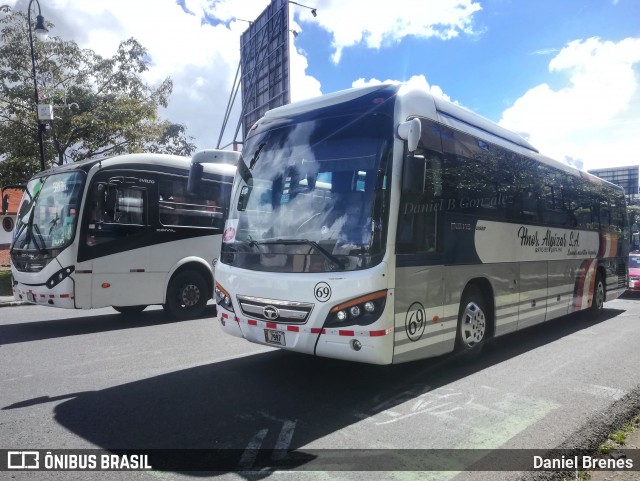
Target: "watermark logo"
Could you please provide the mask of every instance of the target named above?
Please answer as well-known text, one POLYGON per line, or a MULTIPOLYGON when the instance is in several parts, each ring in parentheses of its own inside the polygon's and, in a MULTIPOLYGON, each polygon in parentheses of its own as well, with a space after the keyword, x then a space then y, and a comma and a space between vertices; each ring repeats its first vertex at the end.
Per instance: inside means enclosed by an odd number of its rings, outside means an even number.
POLYGON ((40 466, 39 459, 40 452, 36 451, 7 451, 7 469, 39 469, 40 466))

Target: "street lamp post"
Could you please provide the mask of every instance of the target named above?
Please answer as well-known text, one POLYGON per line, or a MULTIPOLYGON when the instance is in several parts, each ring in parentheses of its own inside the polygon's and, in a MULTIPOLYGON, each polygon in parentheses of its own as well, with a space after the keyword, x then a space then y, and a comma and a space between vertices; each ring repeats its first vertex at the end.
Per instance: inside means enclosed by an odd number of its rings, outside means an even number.
POLYGON ((32 65, 32 73, 34 84, 34 95, 36 112, 37 130, 39 150, 40 160, 40 169, 41 171, 45 170, 45 163, 43 137, 43 131, 45 130, 45 126, 40 120, 38 110, 39 98, 36 74, 36 68, 31 17, 31 7, 34 2, 37 4, 38 10, 38 14, 36 18, 36 23, 35 30, 36 34, 46 34, 48 31, 44 24, 44 18, 41 14, 41 8, 38 0, 30 0, 28 7, 29 40, 32 65))
POLYGON ((311 10, 311 14, 315 17, 317 16, 317 10, 314 8, 304 5, 301 4, 291 0, 288 0, 288 3, 291 3, 308 9, 311 10))

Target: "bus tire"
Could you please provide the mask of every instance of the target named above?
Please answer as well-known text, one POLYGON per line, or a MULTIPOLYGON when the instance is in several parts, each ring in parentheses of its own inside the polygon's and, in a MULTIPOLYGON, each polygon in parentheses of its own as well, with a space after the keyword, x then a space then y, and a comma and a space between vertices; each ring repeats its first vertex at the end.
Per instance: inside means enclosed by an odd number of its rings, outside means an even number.
POLYGON ((459 310, 458 322, 456 338, 456 350, 463 353, 468 353, 479 354, 489 333, 489 319, 486 301, 480 290, 474 286, 470 286, 464 291, 459 310))
POLYGON ((598 318, 602 313, 604 309, 604 304, 606 297, 606 287, 604 279, 600 271, 597 271, 594 287, 593 299, 589 311, 590 316, 594 319, 598 318))
POLYGON ((207 284, 202 275, 193 270, 187 270, 179 273, 173 277, 169 283, 167 291, 166 302, 163 306, 164 310, 173 317, 181 320, 194 318, 202 314, 208 301, 208 291, 207 284))
POLYGON ((112 306, 114 310, 124 315, 131 315, 140 313, 148 306, 146 305, 137 305, 133 306, 112 306))

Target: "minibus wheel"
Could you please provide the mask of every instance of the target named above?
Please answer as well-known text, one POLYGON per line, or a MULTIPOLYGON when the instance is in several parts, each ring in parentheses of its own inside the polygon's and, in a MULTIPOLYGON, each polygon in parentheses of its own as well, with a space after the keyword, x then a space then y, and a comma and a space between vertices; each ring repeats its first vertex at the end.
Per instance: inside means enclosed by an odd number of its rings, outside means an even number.
POLYGON ((162 306, 171 316, 180 319, 190 319, 199 316, 204 310, 208 301, 208 291, 207 284, 202 275, 193 270, 186 270, 175 275, 170 282, 167 290, 166 303, 162 306))
POLYGON ((479 353, 489 332, 489 322, 485 299, 480 290, 474 286, 469 286, 465 291, 463 295, 459 310, 458 323, 456 339, 456 347, 458 351, 479 353))

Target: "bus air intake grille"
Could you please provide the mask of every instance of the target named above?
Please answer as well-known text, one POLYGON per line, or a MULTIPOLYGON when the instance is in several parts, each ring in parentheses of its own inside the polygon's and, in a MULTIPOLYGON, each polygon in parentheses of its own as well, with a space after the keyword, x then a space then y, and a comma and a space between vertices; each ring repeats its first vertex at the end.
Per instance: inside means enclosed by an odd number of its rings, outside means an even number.
POLYGON ((618 288, 625 288, 626 286, 626 271, 625 264, 618 264, 617 268, 618 282, 618 288))
POLYGON ((245 316, 266 321, 271 321, 286 324, 304 324, 307 320, 314 306, 312 303, 305 303, 261 298, 246 296, 237 296, 242 311, 245 316))

